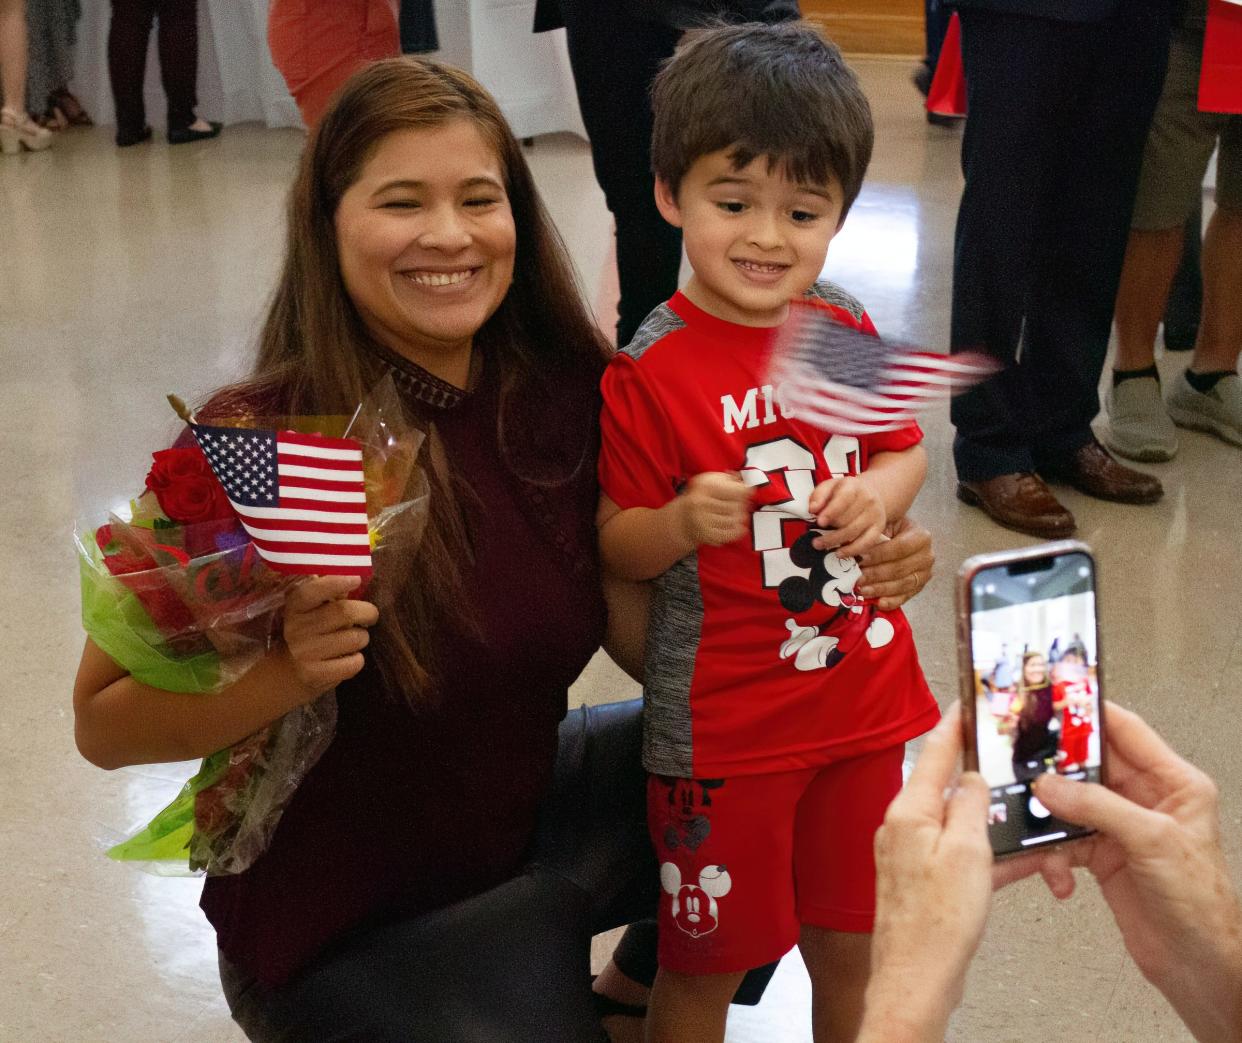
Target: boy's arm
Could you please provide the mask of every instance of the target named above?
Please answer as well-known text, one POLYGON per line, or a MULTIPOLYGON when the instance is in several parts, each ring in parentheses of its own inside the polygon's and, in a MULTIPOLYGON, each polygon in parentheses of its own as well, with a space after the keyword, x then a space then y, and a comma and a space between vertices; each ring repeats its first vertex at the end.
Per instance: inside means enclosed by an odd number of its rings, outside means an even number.
POLYGON ((885 508, 886 522, 903 517, 909 511, 925 479, 927 471, 927 452, 920 443, 903 450, 876 453, 870 459, 866 470, 857 478, 878 494, 885 508))
POLYGON ((610 658, 635 681, 642 683, 650 599, 650 584, 625 580, 605 571, 601 578, 608 616, 603 646, 610 658))
POLYGON ((650 580, 662 574, 701 545, 718 546, 731 542, 745 533, 748 522, 750 491, 737 476, 718 472, 707 472, 693 477, 679 494, 659 508, 637 507, 623 510, 604 493, 597 514, 602 559, 605 570, 624 580, 650 580))

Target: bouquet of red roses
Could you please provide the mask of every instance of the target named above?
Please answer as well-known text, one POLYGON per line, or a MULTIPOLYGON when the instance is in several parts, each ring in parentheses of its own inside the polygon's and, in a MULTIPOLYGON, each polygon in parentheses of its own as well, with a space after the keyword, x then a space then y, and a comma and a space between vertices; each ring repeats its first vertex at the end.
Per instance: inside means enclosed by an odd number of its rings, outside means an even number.
MULTIPOLYGON (((252 418, 190 426, 196 440, 154 453, 143 493, 130 503, 127 518, 113 514, 100 526, 78 528, 76 539, 80 565, 84 627, 93 641, 138 681, 174 692, 216 692, 235 682, 266 654, 279 630, 281 609, 288 591, 304 574, 345 571, 368 578, 389 537, 417 539, 427 515, 427 482, 414 466, 422 435, 407 424, 390 379, 370 393, 353 418, 252 418), (285 465, 288 445, 323 468, 285 465), (279 449, 268 463, 254 444, 264 440, 279 449)), ((246 869, 264 850, 289 798, 330 742, 336 726, 335 692, 330 692, 232 746, 208 756, 174 801, 134 836, 109 850, 110 858, 145 863, 158 872, 236 873, 246 869)))

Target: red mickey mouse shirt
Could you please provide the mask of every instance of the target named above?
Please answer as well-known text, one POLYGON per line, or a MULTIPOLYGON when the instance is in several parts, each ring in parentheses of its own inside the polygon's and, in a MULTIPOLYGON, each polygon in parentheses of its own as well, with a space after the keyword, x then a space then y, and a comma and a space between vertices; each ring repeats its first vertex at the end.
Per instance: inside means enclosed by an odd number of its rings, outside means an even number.
MULTIPOLYGON (((856 562, 809 548, 815 532, 806 504, 814 486, 831 477, 862 473, 873 453, 905 450, 923 438, 918 425, 862 437, 825 433, 783 408, 781 389, 765 382, 776 329, 742 326, 711 316, 679 293, 645 320, 632 342, 615 357, 602 378, 600 489, 621 508, 661 508, 696 473, 736 470, 754 490, 751 532, 728 546, 699 548, 654 581, 645 670, 644 763, 649 772, 686 778, 723 777, 801 769, 895 745, 927 731, 940 715, 919 666, 909 624, 901 612, 881 612, 852 591, 860 572, 856 562)), ((823 283, 814 292, 837 320, 874 335, 875 329, 856 300, 823 283)))

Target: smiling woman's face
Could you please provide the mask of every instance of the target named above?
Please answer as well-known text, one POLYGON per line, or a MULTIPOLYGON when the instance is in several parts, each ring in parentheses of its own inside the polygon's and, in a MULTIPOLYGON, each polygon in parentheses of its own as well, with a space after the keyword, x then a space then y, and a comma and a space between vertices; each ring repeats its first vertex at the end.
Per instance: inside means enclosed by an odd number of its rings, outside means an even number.
POLYGON ((498 156, 474 124, 463 117, 434 128, 393 132, 382 140, 356 180, 344 194, 335 214, 339 261, 345 287, 369 332, 381 343, 450 383, 464 387, 469 379, 472 337, 498 308, 512 281, 516 243, 516 232, 498 156))
POLYGON ((1024 679, 1028 685, 1043 685, 1047 679, 1047 667, 1046 660, 1041 656, 1034 656, 1027 660, 1024 666, 1024 679))

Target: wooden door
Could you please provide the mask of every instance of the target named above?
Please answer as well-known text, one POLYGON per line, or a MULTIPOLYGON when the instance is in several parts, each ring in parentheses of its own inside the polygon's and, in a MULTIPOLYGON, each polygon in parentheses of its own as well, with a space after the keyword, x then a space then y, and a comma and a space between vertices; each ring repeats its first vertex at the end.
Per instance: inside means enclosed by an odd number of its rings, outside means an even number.
POLYGON ((800 5, 803 15, 815 24, 846 53, 894 54, 920 56, 924 54, 923 0, 801 0, 800 5))

